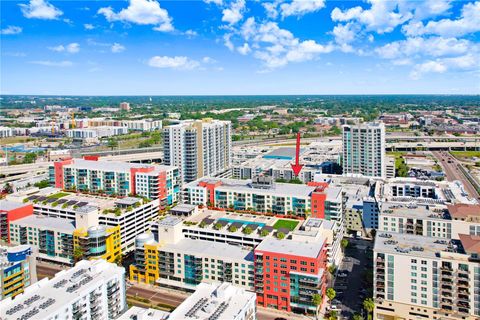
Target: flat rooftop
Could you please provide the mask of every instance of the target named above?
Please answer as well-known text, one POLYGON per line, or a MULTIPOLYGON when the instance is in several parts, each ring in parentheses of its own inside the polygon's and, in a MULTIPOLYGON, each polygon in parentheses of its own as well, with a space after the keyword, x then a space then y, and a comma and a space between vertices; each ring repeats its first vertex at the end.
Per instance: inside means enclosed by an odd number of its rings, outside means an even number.
POLYGON ((247 291, 241 288, 236 287, 230 283, 212 284, 200 283, 196 288, 195 292, 190 296, 170 314, 169 320, 202 319, 218 320, 227 319, 238 319, 240 314, 244 312, 246 306, 250 305, 254 310, 256 297, 255 293, 247 291))
POLYGON ((124 269, 115 265, 102 260, 88 261, 82 259, 75 267, 61 271, 52 279, 45 278, 37 282, 26 288, 24 293, 16 296, 14 300, 8 299, 1 301, 0 319, 48 319, 55 313, 64 308, 86 292, 90 292, 93 287, 97 287, 99 282, 102 283, 111 278, 113 272, 120 272, 124 273, 124 269), (24 316, 30 313, 30 317, 24 316))
POLYGON ((460 247, 456 241, 442 238, 427 237, 418 235, 404 234, 390 232, 378 231, 375 240, 374 251, 378 253, 397 254, 421 257, 426 258, 439 258, 442 252, 459 253, 463 253, 463 248, 460 247))
MULTIPOLYGON (((268 159, 274 159, 291 160, 295 158, 296 152, 296 148, 294 147, 279 147, 263 155, 263 158, 268 159)), ((300 149, 300 153, 301 153, 305 150, 300 149)))
POLYGON ((316 258, 320 253, 322 249, 325 240, 323 239, 319 241, 311 242, 302 242, 298 241, 290 240, 285 241, 273 238, 265 238, 255 249, 255 251, 260 251, 271 252, 290 255, 295 256, 299 256, 312 258, 316 258))
POLYGON ((445 206, 440 204, 434 205, 427 205, 407 203, 397 202, 399 203, 386 202, 382 202, 380 205, 381 210, 380 215, 409 218, 424 219, 451 220, 451 217, 445 206))
POLYGON ((165 251, 180 251, 187 254, 198 255, 204 255, 213 256, 221 258, 228 258, 238 260, 244 260, 247 262, 253 262, 253 251, 241 247, 224 243, 213 242, 205 240, 182 239, 176 243, 170 243, 161 247, 160 250, 165 251))
POLYGON ((214 189, 221 191, 234 191, 255 192, 256 194, 260 194, 269 195, 273 193, 284 196, 303 197, 307 197, 317 188, 301 184, 275 183, 269 186, 264 186, 264 188, 258 188, 254 187, 250 179, 246 180, 234 179, 219 179, 209 178, 207 179, 200 179, 190 183, 186 185, 187 188, 193 186, 197 186, 201 182, 207 182, 211 181, 212 183, 220 181, 223 183, 219 186, 214 189))
POLYGON ((165 320, 169 318, 170 314, 169 312, 151 308, 147 309, 135 306, 130 307, 125 313, 120 316, 117 320, 165 320))
POLYGON ((16 225, 25 226, 34 226, 38 228, 44 228, 53 229, 67 234, 71 234, 75 229, 74 222, 67 219, 42 216, 37 215, 33 215, 11 222, 11 223, 16 225))
POLYGON ((0 200, 0 211, 9 211, 24 207, 29 205, 30 204, 6 200, 0 200))

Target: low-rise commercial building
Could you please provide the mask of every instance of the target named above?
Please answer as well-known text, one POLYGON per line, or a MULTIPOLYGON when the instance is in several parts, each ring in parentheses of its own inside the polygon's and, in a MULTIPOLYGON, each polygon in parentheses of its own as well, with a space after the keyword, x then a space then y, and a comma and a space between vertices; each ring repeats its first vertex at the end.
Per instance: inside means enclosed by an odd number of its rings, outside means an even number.
POLYGON ((12 297, 12 298, 24 292, 25 288, 37 281, 36 268, 36 253, 33 251, 31 246, 25 245, 12 246, 0 246, 0 300, 12 297))
POLYGON ((47 320, 62 319, 116 319, 127 309, 125 285, 125 269, 103 260, 88 261, 84 260, 79 262, 72 268, 58 272, 52 279, 45 278, 26 288, 24 293, 16 296, 14 300, 10 298, 0 301, 0 318, 5 319, 22 319, 26 320, 43 319, 47 320))

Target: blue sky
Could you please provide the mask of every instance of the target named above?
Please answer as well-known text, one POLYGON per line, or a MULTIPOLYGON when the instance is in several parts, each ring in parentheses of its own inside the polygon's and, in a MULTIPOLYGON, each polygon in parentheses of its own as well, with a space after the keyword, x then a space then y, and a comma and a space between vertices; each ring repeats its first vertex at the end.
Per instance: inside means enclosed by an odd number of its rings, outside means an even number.
POLYGON ((2 94, 145 95, 278 94, 370 94, 399 93, 480 94, 480 1, 458 1, 436 0, 414 1, 396 0, 386 1, 372 0, 366 1, 282 0, 264 1, 226 0, 170 1, 140 0, 118 1, 59 1, 32 0, 28 1, 1 1, 1 78, 0 89, 2 94))

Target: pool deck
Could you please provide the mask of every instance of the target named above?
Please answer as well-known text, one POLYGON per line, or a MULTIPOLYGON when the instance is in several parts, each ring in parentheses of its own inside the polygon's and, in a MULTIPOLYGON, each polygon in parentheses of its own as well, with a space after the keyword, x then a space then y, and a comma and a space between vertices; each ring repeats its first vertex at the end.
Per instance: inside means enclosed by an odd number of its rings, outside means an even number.
MULTIPOLYGON (((224 211, 212 210, 204 208, 199 210, 199 213, 193 216, 186 219, 186 221, 194 222, 198 223, 207 217, 216 220, 220 219, 229 220, 235 220, 247 222, 254 223, 267 226, 273 226, 279 220, 294 220, 292 219, 280 218, 276 217, 248 214, 242 213, 244 214, 224 211)), ((296 230, 302 223, 298 223, 296 230)))

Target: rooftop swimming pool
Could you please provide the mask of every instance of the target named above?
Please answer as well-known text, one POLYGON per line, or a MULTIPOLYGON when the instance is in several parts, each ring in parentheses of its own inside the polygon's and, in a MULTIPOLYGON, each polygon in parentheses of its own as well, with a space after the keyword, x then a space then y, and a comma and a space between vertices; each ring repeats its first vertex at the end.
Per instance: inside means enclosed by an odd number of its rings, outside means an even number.
POLYGON ((247 221, 235 219, 224 218, 220 218, 217 220, 221 221, 225 221, 229 223, 233 223, 236 222, 241 223, 245 225, 257 225, 260 227, 262 227, 266 225, 266 223, 262 223, 258 222, 247 221))

